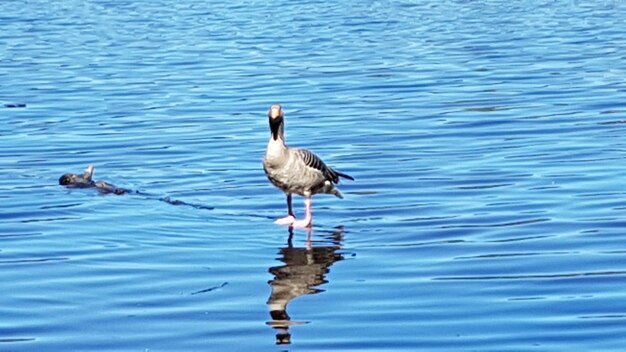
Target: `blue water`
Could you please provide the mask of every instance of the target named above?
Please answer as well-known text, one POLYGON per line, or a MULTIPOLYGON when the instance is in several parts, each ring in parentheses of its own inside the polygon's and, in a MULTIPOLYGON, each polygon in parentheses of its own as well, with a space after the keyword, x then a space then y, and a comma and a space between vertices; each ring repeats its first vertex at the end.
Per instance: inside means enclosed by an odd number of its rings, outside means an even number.
MULTIPOLYGON (((626 343, 626 60, 626 3, 622 1, 271 1, 40 1, 0 1, 0 338, 0 351, 565 351, 622 351, 626 343), (315 196, 313 231, 289 230, 271 222, 286 212, 284 196, 267 181, 260 165, 269 133, 266 112, 271 103, 281 103, 285 109, 287 142, 315 150, 327 163, 357 178, 340 185, 346 199, 315 196), (89 164, 95 164, 95 178, 146 193, 142 195, 102 195, 90 189, 68 190, 56 184, 61 174, 81 171, 89 164), (158 200, 165 196, 214 209, 175 206, 158 200), (276 306, 287 310, 271 316, 276 306)), ((301 198, 294 199, 297 214, 302 214, 301 198)))

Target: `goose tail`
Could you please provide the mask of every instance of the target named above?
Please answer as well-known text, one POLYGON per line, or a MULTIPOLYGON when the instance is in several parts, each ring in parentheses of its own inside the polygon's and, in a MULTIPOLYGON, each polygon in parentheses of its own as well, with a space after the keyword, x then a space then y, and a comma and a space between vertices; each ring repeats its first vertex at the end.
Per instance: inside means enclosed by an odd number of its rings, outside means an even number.
POLYGON ((354 178, 351 176, 341 172, 335 170, 336 174, 341 177, 344 178, 354 181, 354 178))
POLYGON ((342 194, 337 188, 333 188, 331 192, 331 194, 332 194, 341 199, 343 199, 344 198, 342 194))

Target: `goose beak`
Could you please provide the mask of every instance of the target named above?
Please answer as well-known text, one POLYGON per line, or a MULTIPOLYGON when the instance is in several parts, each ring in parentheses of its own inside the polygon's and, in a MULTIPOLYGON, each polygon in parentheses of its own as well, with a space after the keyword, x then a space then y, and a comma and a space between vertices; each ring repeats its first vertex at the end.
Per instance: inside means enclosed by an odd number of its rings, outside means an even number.
POLYGON ((270 119, 270 121, 275 121, 280 119, 283 117, 283 113, 281 105, 277 104, 275 104, 270 106, 270 108, 268 112, 268 116, 270 119))
POLYGON ((272 139, 276 141, 281 133, 281 127, 283 123, 283 113, 281 105, 275 104, 270 106, 268 113, 270 127, 272 135, 272 139))

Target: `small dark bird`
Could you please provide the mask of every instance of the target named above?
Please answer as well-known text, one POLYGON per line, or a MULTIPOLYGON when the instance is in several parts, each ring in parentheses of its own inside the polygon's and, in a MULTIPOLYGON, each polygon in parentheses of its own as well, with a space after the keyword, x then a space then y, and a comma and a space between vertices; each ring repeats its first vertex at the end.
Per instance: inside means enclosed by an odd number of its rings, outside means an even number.
MULTIPOLYGON (((90 164, 82 175, 70 173, 66 173, 59 178, 59 184, 68 188, 94 188, 103 194, 114 194, 118 195, 129 194, 141 195, 147 198, 156 198, 157 196, 147 193, 129 189, 118 187, 110 183, 103 181, 93 181, 94 166, 90 164)), ((189 203, 179 200, 173 199, 168 196, 163 197, 159 197, 158 200, 172 205, 180 206, 188 206, 199 209, 211 210, 215 208, 204 205, 189 203)))
POLYGON ((117 187, 111 184, 104 181, 93 181, 92 178, 94 170, 94 165, 89 165, 86 169, 83 175, 79 175, 71 173, 67 173, 61 176, 59 180, 59 184, 65 186, 69 188, 95 188, 102 193, 111 193, 119 195, 131 192, 126 189, 117 187))

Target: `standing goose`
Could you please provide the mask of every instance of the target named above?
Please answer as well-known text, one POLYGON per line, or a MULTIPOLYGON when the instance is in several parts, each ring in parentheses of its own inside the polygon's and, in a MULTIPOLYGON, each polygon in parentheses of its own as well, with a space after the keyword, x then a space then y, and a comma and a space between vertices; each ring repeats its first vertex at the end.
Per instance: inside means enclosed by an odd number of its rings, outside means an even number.
POLYGON ((289 147, 285 144, 284 131, 284 114, 280 105, 275 104, 270 107, 268 114, 271 133, 263 161, 264 170, 270 182, 285 193, 287 198, 288 215, 275 221, 278 224, 296 227, 310 227, 312 219, 312 195, 320 193, 332 194, 340 198, 344 198, 335 186, 339 181, 339 177, 354 180, 350 175, 344 174, 329 167, 315 154, 306 149, 289 147), (296 220, 292 207, 292 193, 300 195, 305 197, 305 218, 301 220, 296 220))

